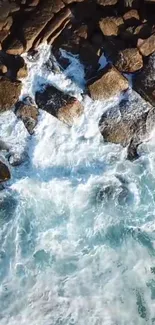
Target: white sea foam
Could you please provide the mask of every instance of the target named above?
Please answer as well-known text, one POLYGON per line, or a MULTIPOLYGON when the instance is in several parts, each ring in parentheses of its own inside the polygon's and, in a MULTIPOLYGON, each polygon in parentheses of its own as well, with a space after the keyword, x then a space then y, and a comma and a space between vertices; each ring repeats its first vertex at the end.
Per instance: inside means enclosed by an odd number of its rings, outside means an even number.
POLYGON ((27 150, 30 160, 26 163, 16 168, 11 168, 12 179, 7 185, 7 189, 1 193, 1 199, 5 199, 1 213, 0 226, 0 325, 83 325, 87 324, 96 325, 153 325, 155 321, 155 295, 154 286, 155 276, 154 272, 155 262, 154 246, 155 242, 154 228, 155 206, 154 198, 155 194, 155 148, 153 136, 143 147, 141 159, 131 163, 125 159, 125 149, 113 144, 105 144, 98 130, 98 121, 102 114, 108 107, 116 105, 120 98, 116 98, 109 102, 92 102, 89 97, 82 98, 84 83, 83 77, 84 73, 77 57, 70 57, 71 63, 66 73, 53 74, 44 68, 44 63, 49 55, 49 47, 44 45, 40 49, 40 60, 34 63, 29 63, 29 76, 25 80, 21 96, 30 95, 34 97, 35 92, 44 83, 51 83, 67 92, 72 93, 84 103, 84 113, 73 127, 69 128, 53 117, 40 110, 39 122, 36 128, 34 136, 30 137, 21 122, 11 112, 0 115, 0 137, 8 142, 14 151, 27 150))

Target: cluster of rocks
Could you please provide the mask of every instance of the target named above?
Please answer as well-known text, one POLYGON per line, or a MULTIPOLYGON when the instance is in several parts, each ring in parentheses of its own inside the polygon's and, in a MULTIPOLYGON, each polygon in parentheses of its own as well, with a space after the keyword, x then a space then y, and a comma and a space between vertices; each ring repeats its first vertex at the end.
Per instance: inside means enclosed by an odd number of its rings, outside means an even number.
MULTIPOLYGON (((35 104, 28 98, 19 103, 18 99, 21 91, 22 83, 20 79, 27 76, 27 68, 21 55, 26 51, 30 57, 35 55, 39 44, 46 42, 52 46, 52 52, 63 69, 69 64, 61 55, 60 48, 78 55, 85 69, 85 78, 87 82, 87 92, 93 100, 106 100, 125 91, 129 88, 129 82, 125 74, 133 74, 133 88, 149 103, 145 110, 138 110, 139 101, 135 107, 128 101, 122 103, 118 109, 112 108, 102 116, 99 125, 104 140, 122 144, 124 146, 129 145, 130 149, 129 158, 137 157, 137 145, 150 131, 155 124, 149 121, 154 121, 155 94, 154 67, 155 37, 155 0, 149 0, 32 0, 0 0, 0 112, 11 109, 15 106, 14 112, 23 122, 29 133, 33 134, 38 118, 38 107, 45 110, 70 126, 83 111, 82 104, 76 99, 68 94, 66 94, 52 86, 46 86, 41 92, 37 92, 35 98, 35 104), (103 69, 99 69, 99 59, 103 54, 106 58, 108 63, 103 69)), ((0 182, 9 179, 10 173, 1 161, 0 170, 0 182)))

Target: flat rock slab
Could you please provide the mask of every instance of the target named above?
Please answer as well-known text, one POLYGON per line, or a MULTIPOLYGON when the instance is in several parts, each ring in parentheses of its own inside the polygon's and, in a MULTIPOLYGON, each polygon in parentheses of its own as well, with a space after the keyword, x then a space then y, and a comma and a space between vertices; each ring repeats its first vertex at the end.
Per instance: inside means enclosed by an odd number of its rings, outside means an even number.
POLYGON ((21 89, 22 85, 20 81, 12 81, 9 79, 4 77, 0 77, 0 112, 3 112, 10 109, 17 101, 21 92, 21 89))
POLYGON ((9 169, 4 163, 0 161, 0 183, 8 180, 12 177, 11 176, 9 169))
POLYGON ((136 74, 134 79, 133 80, 133 88, 147 101, 153 106, 155 107, 155 54, 152 54, 149 58, 148 62, 140 73, 136 74))
POLYGON ((50 85, 49 85, 41 92, 36 92, 36 94, 35 99, 39 109, 42 109, 54 116, 56 117, 63 122, 70 126, 74 123, 77 118, 81 115, 83 111, 83 107, 79 101, 75 98, 50 85))
POLYGON ((124 100, 118 105, 107 110, 103 115, 100 120, 99 125, 100 131, 103 136, 105 141, 114 143, 119 144, 126 146, 130 144, 131 139, 133 139, 138 143, 146 138, 153 129, 155 125, 155 109, 151 105, 146 102, 137 94, 133 90, 132 94, 129 94, 129 100, 124 100))
POLYGON ((96 78, 89 82, 88 87, 89 92, 90 96, 93 100, 105 100, 120 94, 123 91, 127 90, 129 86, 128 80, 113 66, 109 64, 104 68, 105 69, 100 70, 96 78))

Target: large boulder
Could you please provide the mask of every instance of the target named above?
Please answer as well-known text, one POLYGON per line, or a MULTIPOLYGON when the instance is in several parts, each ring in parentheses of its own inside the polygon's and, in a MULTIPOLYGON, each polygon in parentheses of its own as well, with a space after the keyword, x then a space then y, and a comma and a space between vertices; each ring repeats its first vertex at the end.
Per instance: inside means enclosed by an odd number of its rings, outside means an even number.
POLYGON ((49 85, 41 92, 36 92, 35 100, 40 110, 41 109, 42 109, 46 111, 68 125, 71 126, 77 118, 81 115, 83 111, 83 107, 79 101, 75 98, 65 93, 51 85, 49 85))
POLYGON ((2 112, 11 109, 11 108, 17 101, 21 91, 21 87, 22 85, 20 81, 12 81, 9 79, 4 77, 0 77, 0 112, 2 112))
POLYGON ((155 54, 152 54, 149 58, 149 59, 147 63, 144 67, 142 71, 140 73, 136 74, 133 80, 133 88, 147 101, 148 101, 155 107, 155 65, 155 54))
POLYGON ((152 35, 148 38, 144 40, 142 40, 140 39, 137 46, 138 46, 138 48, 140 52, 143 56, 148 56, 155 52, 155 34, 152 35))
POLYGON ((30 13, 29 18, 24 21, 22 27, 23 38, 22 42, 17 38, 16 37, 12 38, 12 40, 6 47, 7 53, 14 54, 20 54, 24 52, 22 51, 29 51, 33 46, 34 42, 36 42, 36 39, 41 35, 43 30, 51 20, 52 19, 54 14, 58 12, 65 6, 63 2, 60 0, 47 0, 45 1, 41 1, 39 6, 37 6, 35 10, 30 13))
POLYGON ((0 183, 8 180, 11 178, 11 175, 8 167, 1 161, 0 162, 0 183))
POLYGON ((138 48, 128 48, 130 49, 126 49, 120 52, 119 54, 116 62, 115 65, 119 71, 127 73, 131 73, 135 72, 139 70, 143 67, 143 60, 142 56, 137 49, 138 48))
POLYGON ((146 139, 149 134, 153 129, 155 125, 154 121, 155 119, 155 109, 151 105, 146 102, 139 96, 133 92, 130 96, 130 100, 124 100, 117 106, 111 108, 106 111, 101 118, 99 124, 100 131, 103 136, 105 141, 114 143, 119 144, 126 146, 130 144, 132 139, 132 143, 138 143, 146 139))
POLYGON ((16 116, 22 120, 26 128, 30 135, 32 135, 34 132, 35 126, 37 125, 38 119, 38 114, 39 114, 38 110, 36 106, 29 103, 25 103, 21 101, 20 101, 16 103, 15 108, 15 112, 16 116))
POLYGON ((128 81, 115 67, 109 64, 108 64, 104 69, 100 70, 95 79, 93 79, 89 82, 88 87, 89 93, 91 98, 95 100, 105 100, 110 98, 111 97, 118 95, 123 91, 127 90, 129 86, 128 81))
POLYGON ((119 33, 120 26, 122 26, 124 24, 123 19, 122 17, 105 17, 107 18, 102 18, 99 23, 99 26, 104 36, 117 36, 119 33))

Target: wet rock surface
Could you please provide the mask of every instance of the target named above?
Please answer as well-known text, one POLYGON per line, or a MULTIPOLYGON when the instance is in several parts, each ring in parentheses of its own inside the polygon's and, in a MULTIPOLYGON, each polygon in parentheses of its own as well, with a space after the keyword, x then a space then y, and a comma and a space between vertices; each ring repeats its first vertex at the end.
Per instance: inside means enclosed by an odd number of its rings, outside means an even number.
POLYGON ((66 94, 54 87, 49 85, 41 92, 37 92, 35 98, 37 104, 39 109, 43 109, 44 110, 65 123, 70 126, 71 126, 76 119, 82 114, 83 110, 83 108, 80 102, 75 98, 67 94, 66 94))
POLYGON ((135 146, 148 137, 150 133, 153 129, 155 125, 152 121, 155 121, 155 109, 150 105, 146 103, 137 95, 132 97, 127 100, 123 100, 118 106, 111 108, 103 114, 99 123, 99 127, 102 135, 103 135, 105 141, 112 142, 112 143, 121 144, 122 146, 126 146, 130 144, 130 155, 132 155, 131 151, 133 151, 133 156, 134 154, 135 146), (143 107, 143 109, 140 108, 143 107))
POLYGON ((16 116, 22 120, 26 128, 30 135, 32 135, 34 132, 35 126, 37 125, 38 117, 39 113, 37 108, 36 106, 29 103, 25 103, 25 102, 20 101, 16 103, 15 108, 15 112, 16 116))

